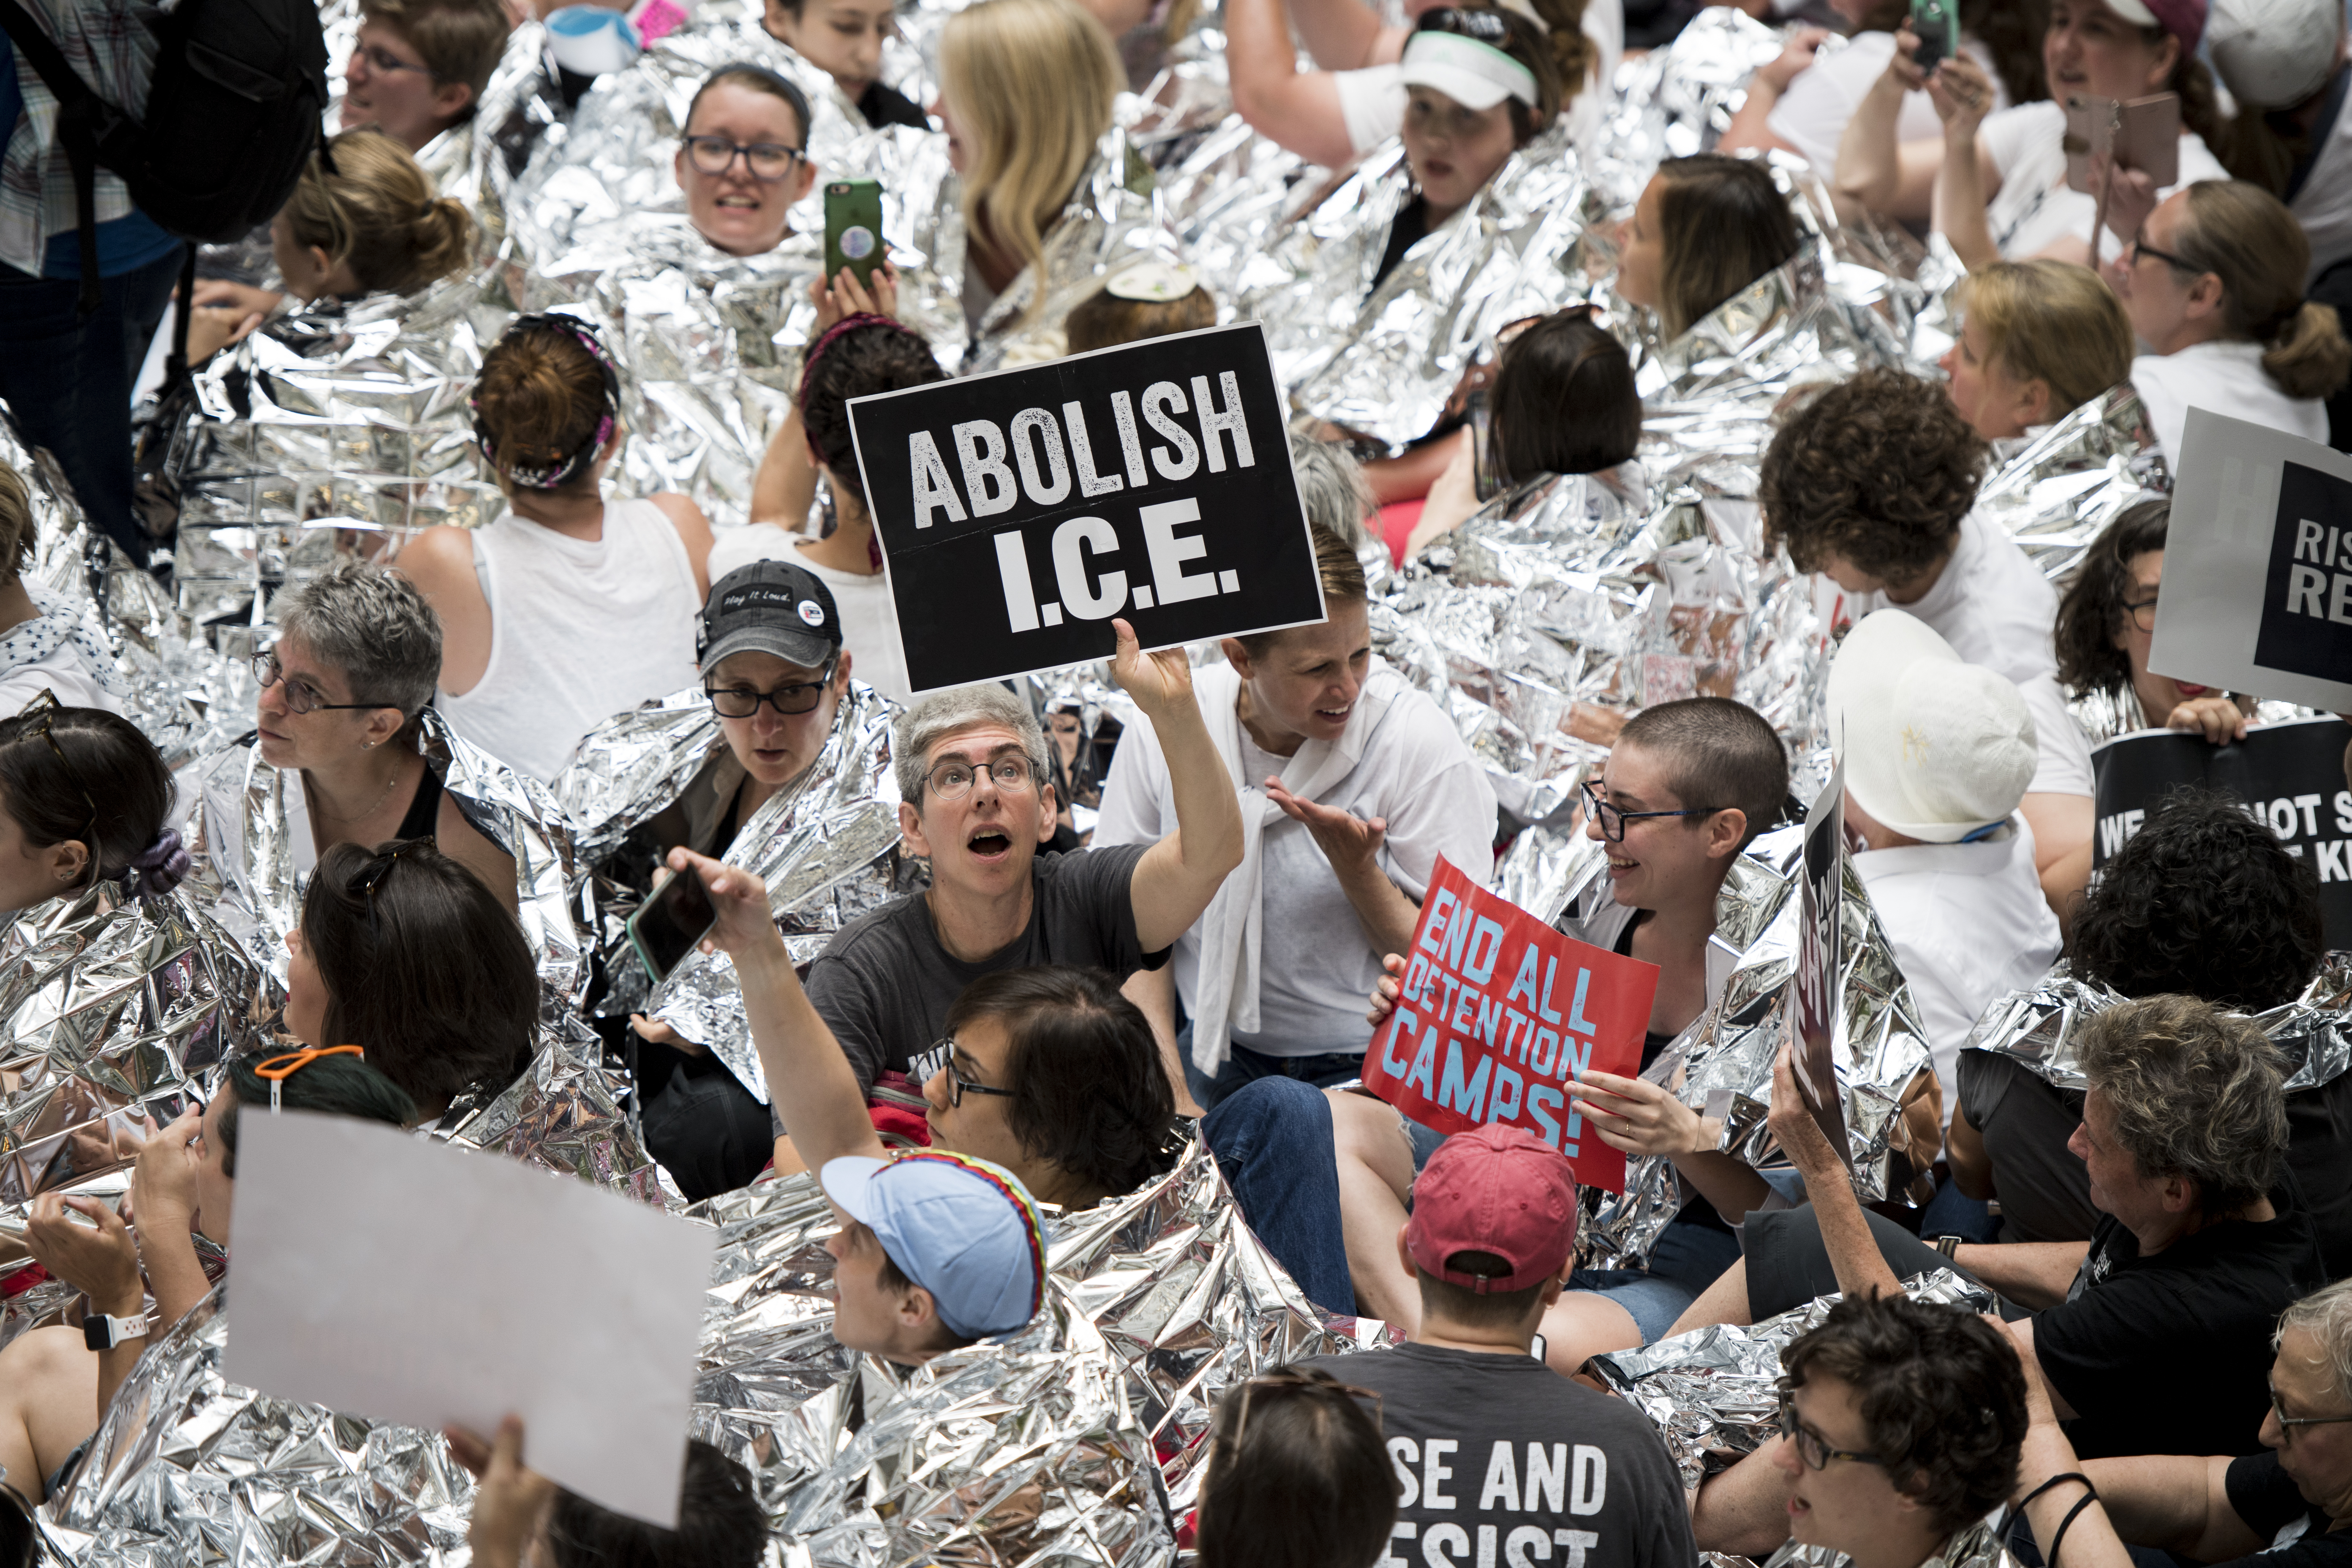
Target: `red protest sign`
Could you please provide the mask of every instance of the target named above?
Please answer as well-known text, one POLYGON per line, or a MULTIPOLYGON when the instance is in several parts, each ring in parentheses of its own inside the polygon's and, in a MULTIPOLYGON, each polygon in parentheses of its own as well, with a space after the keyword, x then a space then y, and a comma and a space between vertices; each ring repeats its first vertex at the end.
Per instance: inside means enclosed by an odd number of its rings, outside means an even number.
POLYGON ((1625 1156, 1591 1134, 1567 1105, 1569 1081, 1586 1069, 1636 1076, 1659 973, 1656 967, 1569 938, 1500 897, 1484 891, 1442 856, 1423 903, 1398 1005, 1365 1056, 1365 1086, 1413 1120, 1451 1133, 1494 1122, 1522 1127, 1566 1153, 1579 1183, 1622 1193, 1625 1156))

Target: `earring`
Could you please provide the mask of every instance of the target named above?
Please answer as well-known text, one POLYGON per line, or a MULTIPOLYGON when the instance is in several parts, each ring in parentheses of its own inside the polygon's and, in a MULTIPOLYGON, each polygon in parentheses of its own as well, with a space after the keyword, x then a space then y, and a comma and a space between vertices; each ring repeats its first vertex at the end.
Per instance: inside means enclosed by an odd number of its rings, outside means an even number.
POLYGON ((363 749, 373 749, 376 743, 375 742, 363 742, 363 749))

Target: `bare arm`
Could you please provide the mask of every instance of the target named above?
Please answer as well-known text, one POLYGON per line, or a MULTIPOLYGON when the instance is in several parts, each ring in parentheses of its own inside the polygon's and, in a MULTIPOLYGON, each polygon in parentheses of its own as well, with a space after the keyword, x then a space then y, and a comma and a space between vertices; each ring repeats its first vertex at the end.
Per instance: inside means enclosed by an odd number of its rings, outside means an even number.
MULTIPOLYGON (((125 1223, 112 1208, 92 1197, 67 1197, 51 1191, 36 1198, 29 1209, 24 1239, 35 1260, 58 1279, 88 1294, 92 1312, 125 1319, 139 1317, 145 1306, 138 1249, 125 1223), (68 1210, 91 1223, 84 1225, 68 1216, 68 1210)), ((160 1307, 146 1336, 131 1339, 100 1353, 93 1424, 102 1420, 117 1388, 133 1367, 149 1340, 161 1334, 175 1318, 163 1312, 160 1307)), ((185 1119, 174 1128, 193 1128, 194 1121, 185 1119)))
POLYGON ((1204 1113, 1189 1091, 1183 1063, 1176 1041, 1172 967, 1165 965, 1155 971, 1139 971, 1128 977, 1120 989, 1140 1009, 1150 1024, 1181 1116, 1196 1118, 1204 1113))
MULTIPOLYGON (((1347 132, 1338 89, 1328 71, 1297 72, 1297 58, 1281 0, 1229 0, 1224 17, 1228 40, 1226 61, 1235 110, 1259 133, 1311 162, 1336 168, 1354 161, 1355 152, 1347 132)), ((1353 0, 1337 0, 1338 4, 1360 14, 1377 30, 1377 16, 1353 0)))
POLYGON ((1130 890, 1139 944, 1147 953, 1169 947, 1201 917, 1224 879, 1242 860, 1242 826, 1239 805, 1231 777, 1208 732, 1194 694, 1188 658, 1181 647, 1144 655, 1129 623, 1117 618, 1114 676, 1151 723, 1167 765, 1178 826, 1144 853, 1132 874, 1130 890))
POLYGON ((2255 1553, 2268 1545, 2230 1506, 2225 1483, 2231 1458, 2150 1456, 2085 1460, 2077 1467, 2091 1478, 2116 1532, 2129 1543, 2168 1550, 2203 1563, 2222 1562, 2255 1553))
POLYGON ((814 500, 816 471, 809 453, 805 428, 797 407, 792 409, 771 440, 756 472, 750 508, 751 521, 773 523, 793 535, 804 531, 814 500))
POLYGON ((1955 1184, 1966 1196, 1979 1202, 1990 1202, 1997 1196, 1991 1163, 1985 1151, 1980 1131, 1969 1121, 1963 1110, 1956 1106, 1944 1151, 1955 1184))
POLYGON ((1839 145, 1834 181, 1837 194, 1866 209, 1911 222, 1929 217, 1931 187, 1944 150, 1940 141, 1903 142, 1896 132, 1905 94, 1922 84, 1924 79, 1913 57, 1919 40, 1906 28, 1897 33, 1897 50, 1849 121, 1839 145))
MULTIPOLYGON (((1591 1070, 1577 1078, 1570 1110, 1587 1120, 1604 1143, 1629 1155, 1664 1155, 1729 1225, 1738 1226, 1748 1213, 1764 1206, 1772 1190, 1748 1164, 1715 1148, 1721 1122, 1706 1121, 1668 1089, 1648 1080, 1591 1070)), ((1374 996, 1374 1009, 1384 1016, 1383 1003, 1393 1005, 1393 980, 1384 976, 1374 996)), ((1402 968, 1402 961, 1392 954, 1384 963, 1396 964, 1391 976, 1402 968)))
POLYGON ((679 535, 688 557, 698 598, 707 598, 709 588, 708 563, 713 540, 709 522, 696 504, 684 494, 664 493, 648 498, 663 512, 679 535))
POLYGON ((1989 77, 1972 58, 1963 56, 1941 62, 1927 88, 1943 122, 1945 153, 1934 192, 1934 221, 1961 260, 1973 269, 2001 259, 1990 230, 1985 207, 2000 183, 1977 136, 1983 118, 1992 106, 1993 89, 1989 77))
POLYGON ((1693 1497, 1692 1531, 1699 1551, 1744 1556, 1760 1563, 1789 1538, 1787 1505, 1790 1490, 1787 1475, 1774 1463, 1775 1450, 1782 1439, 1775 1437, 1727 1470, 1706 1479, 1693 1497))
POLYGON ((1297 0, 1289 17, 1315 64, 1325 70, 1357 68, 1398 61, 1406 33, 1404 28, 1383 25, 1377 8, 1357 0, 1297 0))
POLYGON ((1785 1040, 1776 1057, 1771 1103, 1768 1122, 1780 1146, 1805 1178, 1807 1193, 1841 1292, 1847 1297, 1902 1294, 1901 1282, 1882 1255, 1853 1190, 1848 1171, 1816 1121, 1796 1081, 1791 1044, 1785 1040))
POLYGON ((1957 1248, 1954 1260, 2007 1300, 2037 1310, 2063 1301, 2088 1248, 2088 1241, 2051 1243, 1967 1244, 1957 1248))
POLYGON ((487 668, 492 644, 492 616, 474 570, 472 538, 468 531, 446 526, 425 530, 401 548, 394 564, 412 582, 435 610, 442 629, 442 664, 437 685, 454 697, 463 695, 479 683, 487 668))
MULTIPOLYGON (((671 850, 667 864, 677 873, 701 875, 718 916, 707 942, 729 954, 735 966, 750 1029, 779 1113, 792 1129, 790 1151, 806 1168, 821 1172, 827 1161, 846 1155, 883 1158, 885 1149, 873 1126, 857 1079, 836 1039, 806 994, 769 910, 767 889, 759 877, 681 847, 671 850)), ((786 1152, 779 1140, 779 1169, 786 1152)))
POLYGON ((2034 1336, 2034 1323, 2031 1319, 2005 1325, 2015 1343, 2026 1366, 2029 1384, 2039 1390, 2038 1397, 2046 1402, 2053 1412, 2055 1420, 2074 1419, 2078 1414, 2063 1396, 2048 1385, 2046 1376, 2040 1368, 2034 1336))

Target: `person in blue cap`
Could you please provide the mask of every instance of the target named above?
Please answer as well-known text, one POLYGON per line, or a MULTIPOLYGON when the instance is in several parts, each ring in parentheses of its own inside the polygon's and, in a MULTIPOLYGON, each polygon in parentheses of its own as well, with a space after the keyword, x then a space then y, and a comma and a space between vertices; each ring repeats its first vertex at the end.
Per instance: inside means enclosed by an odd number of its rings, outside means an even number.
POLYGON ((835 1338, 845 1346, 907 1365, 1026 1326, 1043 1304, 1045 1225, 1019 1178, 992 1163, 942 1150, 921 1150, 887 1158, 848 1154, 826 1162, 819 1173, 823 1190, 845 1223, 826 1246, 836 1260, 835 1338))

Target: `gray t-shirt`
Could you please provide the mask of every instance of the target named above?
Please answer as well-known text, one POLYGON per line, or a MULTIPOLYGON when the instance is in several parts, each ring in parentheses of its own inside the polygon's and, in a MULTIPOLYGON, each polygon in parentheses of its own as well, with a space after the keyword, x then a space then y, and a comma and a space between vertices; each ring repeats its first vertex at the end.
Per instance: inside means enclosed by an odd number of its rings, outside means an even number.
POLYGON ((2002 1243, 2040 1243, 2087 1240, 2101 1216, 2090 1199, 2088 1169, 2067 1145, 2081 1119, 2082 1092, 2060 1089, 2020 1063, 1993 1052, 1971 1048, 1959 1050, 1957 1064, 1958 1110, 1981 1134, 1986 1155, 1999 1175, 2002 1243))
POLYGON ((1033 868, 1033 912, 1026 929, 1009 945, 974 963, 956 960, 940 943, 926 899, 919 894, 893 901, 845 925, 810 968, 805 985, 813 1004, 833 1031, 865 1091, 883 1070, 908 1071, 910 1059, 942 1038, 950 1006, 971 981, 1002 971, 1048 964, 1106 970, 1118 979, 1165 963, 1167 951, 1146 954, 1139 947, 1130 884, 1136 867, 1150 846, 1139 844, 1037 856, 1033 868))

